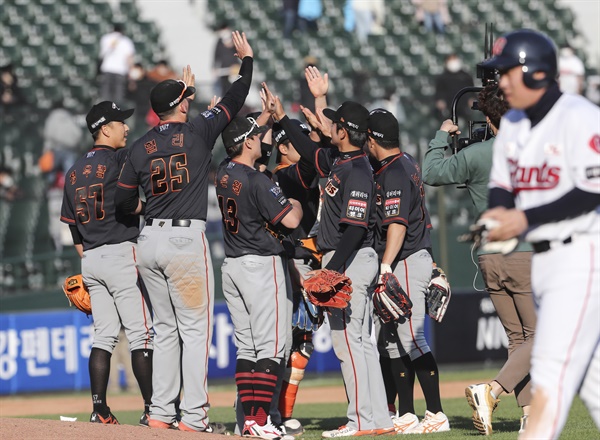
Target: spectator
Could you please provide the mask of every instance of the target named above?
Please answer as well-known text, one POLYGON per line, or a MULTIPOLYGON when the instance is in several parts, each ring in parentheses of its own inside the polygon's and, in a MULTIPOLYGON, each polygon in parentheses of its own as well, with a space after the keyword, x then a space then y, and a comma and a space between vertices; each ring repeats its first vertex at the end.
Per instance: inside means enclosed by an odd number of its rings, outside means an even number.
POLYGON ((361 44, 367 43, 368 36, 374 34, 379 34, 383 33, 383 26, 385 6, 383 0, 352 0, 352 7, 355 23, 355 29, 358 39, 361 44))
POLYGON ((0 115, 4 115, 5 111, 11 107, 25 102, 17 84, 17 78, 14 73, 12 63, 4 66, 0 67, 0 115))
POLYGON ((423 24, 428 33, 434 31, 439 34, 445 34, 445 24, 449 22, 449 16, 447 8, 447 0, 412 0, 415 7, 415 17, 418 22, 423 24))
MULTIPOLYGON (((466 87, 470 87, 474 85, 473 79, 471 75, 463 69, 461 59, 455 54, 450 54, 446 59, 444 71, 436 78, 435 87, 435 106, 438 112, 436 117, 443 120, 451 117, 451 105, 454 97, 458 91, 466 87)), ((458 104, 457 109, 457 117, 469 119, 470 111, 473 101, 472 99, 466 99, 463 97, 458 104)))
POLYGON ((147 72, 147 78, 155 83, 159 83, 165 80, 170 79, 177 79, 178 77, 177 73, 171 68, 167 60, 164 59, 157 62, 155 66, 147 72))
POLYGON ((113 31, 103 36, 100 41, 100 63, 99 67, 100 79, 100 96, 101 100, 107 100, 115 102, 122 102, 125 97, 127 86, 127 76, 129 71, 133 64, 133 58, 135 54, 135 48, 132 40, 123 34, 123 26, 118 23, 113 26, 113 31))
POLYGON ((583 90, 584 81, 585 67, 582 61, 575 53, 573 49, 568 45, 566 45, 560 49, 558 62, 559 72, 559 86, 561 91, 565 93, 578 94, 582 94, 583 90))
POLYGON ((298 27, 300 31, 304 33, 308 30, 315 32, 318 30, 318 20, 322 15, 322 4, 321 0, 300 0, 298 7, 298 27))
POLYGON ((65 174, 74 164, 80 154, 79 147, 82 136, 82 131, 75 118, 69 111, 62 106, 62 101, 57 101, 53 103, 52 109, 45 121, 43 134, 44 140, 43 153, 38 162, 41 172, 46 176, 47 184, 47 199, 49 218, 49 232, 57 251, 62 251, 62 247, 72 245, 72 240, 68 225, 60 221, 65 174))
POLYGON ((20 195, 20 191, 15 183, 12 170, 4 166, 0 166, 0 200, 13 201, 20 195))
POLYGON ((284 38, 290 38, 293 32, 297 27, 298 14, 299 0, 283 0, 283 7, 282 11, 284 23, 284 30, 283 32, 284 38))
POLYGON ((134 131, 140 135, 149 129, 146 123, 146 117, 151 110, 149 97, 151 89, 157 84, 148 78, 147 73, 144 67, 141 63, 136 63, 130 71, 129 73, 128 88, 129 98, 134 104, 135 109, 134 116, 134 131))
POLYGON ((217 30, 218 41, 215 47, 213 62, 213 73, 216 80, 215 89, 214 93, 218 96, 223 96, 231 85, 230 77, 239 73, 239 64, 235 55, 235 48, 233 44, 231 31, 226 23, 222 23, 217 30))

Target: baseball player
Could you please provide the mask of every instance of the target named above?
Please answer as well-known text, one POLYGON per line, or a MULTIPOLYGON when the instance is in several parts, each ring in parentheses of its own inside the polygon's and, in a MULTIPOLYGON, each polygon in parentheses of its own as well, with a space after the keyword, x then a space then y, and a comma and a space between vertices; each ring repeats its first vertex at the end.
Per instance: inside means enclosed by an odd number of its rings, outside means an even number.
POLYGON ((177 416, 175 406, 182 384, 185 391, 181 403, 181 420, 179 430, 189 431, 224 432, 224 425, 209 423, 208 411, 209 405, 206 380, 209 351, 213 328, 214 280, 210 252, 205 234, 208 192, 208 175, 212 149, 218 136, 243 105, 251 84, 253 65, 253 52, 244 35, 234 31, 233 39, 237 55, 242 61, 239 78, 216 106, 188 121, 191 102, 195 92, 194 77, 189 66, 184 69, 183 81, 165 80, 153 88, 150 98, 152 107, 160 119, 160 123, 135 142, 120 176, 116 198, 117 204, 123 212, 131 212, 138 203, 138 185, 142 186, 147 202, 145 218, 146 224, 138 240, 138 266, 148 290, 154 311, 154 323, 156 332, 154 364, 154 388, 149 424, 151 428, 173 429, 177 416))
POLYGON ((368 131, 368 150, 375 162, 375 172, 377 219, 375 246, 380 259, 380 274, 391 272, 395 274, 413 304, 411 318, 385 324, 376 318, 375 323, 382 372, 386 386, 386 394, 396 433, 431 433, 451 430, 448 419, 442 410, 439 387, 439 374, 436 362, 425 338, 426 292, 431 277, 432 265, 430 231, 431 225, 426 207, 420 169, 415 159, 409 155, 401 152, 399 145, 399 125, 393 114, 383 109, 375 109, 369 114, 368 131), (425 416, 420 422, 414 411, 413 395, 415 374, 419 380, 426 402, 425 416), (394 405, 397 393, 400 407, 396 416, 394 405))
POLYGON ((86 117, 87 126, 94 140, 94 147, 74 164, 66 175, 61 216, 61 221, 69 225, 75 246, 82 260, 81 268, 84 282, 90 294, 94 324, 94 338, 89 360, 89 370, 93 407, 90 422, 109 424, 119 424, 106 402, 111 356, 117 343, 120 329, 124 327, 131 353, 132 368, 139 385, 144 401, 145 409, 140 420, 141 425, 147 426, 152 389, 153 334, 151 317, 141 289, 135 264, 136 252, 136 241, 139 231, 139 217, 135 215, 122 215, 115 211, 114 200, 118 176, 127 154, 125 147, 129 128, 124 121, 132 115, 134 110, 121 110, 114 102, 104 101, 93 106, 86 117))
POLYGON ((328 316, 334 350, 340 362, 349 403, 347 412, 348 422, 340 428, 323 432, 321 437, 328 438, 348 436, 375 435, 393 432, 393 425, 387 413, 384 398, 384 386, 370 338, 372 322, 371 315, 371 297, 377 274, 377 256, 373 249, 374 205, 374 184, 368 159, 362 149, 367 137, 368 110, 358 103, 347 101, 336 110, 328 109, 323 110, 324 116, 330 119, 331 141, 337 148, 316 148, 316 144, 308 138, 287 117, 277 96, 272 111, 275 118, 283 127, 292 143, 302 158, 315 164, 319 176, 328 178, 324 196, 317 240, 318 249, 324 253, 322 263, 325 268, 345 273, 352 281, 353 292, 351 301, 346 309, 334 309, 329 311, 328 316))
MULTIPOLYGON (((514 392, 518 405, 522 408, 521 431, 525 424, 531 403, 530 362, 536 319, 536 315, 531 290, 531 245, 524 243, 511 254, 506 256, 498 252, 478 250, 478 258, 486 288, 503 325, 509 341, 509 358, 493 381, 469 386, 466 390, 467 399, 473 410, 474 426, 484 435, 492 434, 492 413, 501 394, 514 392)), ((471 145, 444 159, 444 151, 449 145, 447 136, 459 134, 458 127, 450 120, 445 120, 442 124, 435 137, 430 143, 423 162, 423 182, 434 186, 450 184, 465 184, 479 217, 487 207, 489 175, 491 169, 494 137, 471 145)), ((501 118, 508 109, 508 103, 504 100, 496 85, 488 85, 478 95, 479 108, 485 115, 490 131, 496 136, 501 118)))
POLYGON ((225 251, 226 257, 222 266, 222 279, 223 291, 233 323, 237 350, 235 379, 240 402, 244 415, 243 436, 271 439, 280 439, 283 433, 272 423, 269 414, 284 356, 288 334, 291 330, 288 315, 285 254, 282 244, 265 226, 267 222, 273 228, 280 224, 287 228, 296 228, 302 216, 302 208, 296 200, 286 198, 281 189, 264 174, 254 168, 255 161, 261 157, 261 143, 258 135, 267 130, 265 126, 258 126, 255 120, 237 117, 224 129, 222 137, 228 156, 219 166, 215 180, 217 196, 223 219, 225 251))
POLYGON ((494 144, 493 166, 490 178, 490 208, 482 217, 497 224, 491 226, 488 238, 494 242, 520 236, 531 243, 534 251, 532 262, 532 287, 538 313, 536 332, 531 358, 532 404, 522 439, 558 438, 566 421, 573 398, 577 392, 586 405, 596 425, 600 428, 600 297, 600 195, 600 110, 583 97, 561 93, 556 82, 557 70, 556 46, 546 35, 532 30, 518 30, 503 35, 494 44, 492 58, 484 63, 485 67, 496 69, 500 75, 499 86, 512 109, 502 118, 501 128, 494 144))
MULTIPOLYGON (((291 280, 293 296, 293 339, 290 356, 287 361, 279 403, 279 409, 287 435, 301 435, 304 430, 300 422, 292 417, 299 384, 304 376, 304 371, 313 351, 312 334, 317 328, 320 311, 313 305, 305 301, 302 295, 300 278, 305 276, 310 271, 320 267, 319 257, 313 252, 303 246, 315 232, 319 207, 320 192, 315 167, 300 157, 284 130, 279 124, 275 124, 273 137, 277 147, 277 165, 273 172, 273 178, 286 196, 298 200, 303 210, 303 216, 299 226, 286 236, 283 242, 285 249, 289 250, 288 270, 291 280)), ((291 122, 298 126, 307 137, 310 132, 310 127, 298 120, 292 118, 291 122)))

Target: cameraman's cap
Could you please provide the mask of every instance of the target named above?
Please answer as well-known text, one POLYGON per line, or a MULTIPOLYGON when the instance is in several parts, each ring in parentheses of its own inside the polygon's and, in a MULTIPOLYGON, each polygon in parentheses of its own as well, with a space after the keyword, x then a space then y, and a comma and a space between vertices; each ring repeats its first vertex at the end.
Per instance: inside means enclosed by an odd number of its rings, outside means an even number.
POLYGON ((365 107, 358 103, 350 101, 346 101, 336 110, 327 108, 323 110, 324 115, 332 121, 342 124, 345 128, 359 132, 367 132, 369 113, 365 107))
POLYGON ((395 116, 390 112, 382 108, 378 108, 371 111, 369 115, 368 126, 368 132, 369 136, 376 140, 399 142, 399 124, 395 116))
POLYGON ((151 106, 155 113, 159 114, 167 111, 177 106, 186 98, 194 94, 196 91, 195 87, 188 87, 183 80, 168 79, 161 82, 152 89, 150 96, 151 106))
POLYGON ((123 122, 134 113, 134 109, 122 110, 113 102, 109 101, 103 101, 93 106, 86 116, 86 121, 89 132, 93 134, 103 126, 113 121, 123 122))
POLYGON ((256 134, 262 134, 268 130, 268 126, 259 126, 253 118, 246 118, 237 116, 226 126, 222 133, 222 139, 225 147, 229 148, 239 143, 256 134))
MULTIPOLYGON (((283 128, 278 122, 273 125, 273 138, 277 146, 278 146, 284 142, 289 139, 288 136, 283 128)), ((304 134, 308 135, 311 131, 310 127, 306 124, 297 119, 289 119, 293 124, 298 126, 304 134)))

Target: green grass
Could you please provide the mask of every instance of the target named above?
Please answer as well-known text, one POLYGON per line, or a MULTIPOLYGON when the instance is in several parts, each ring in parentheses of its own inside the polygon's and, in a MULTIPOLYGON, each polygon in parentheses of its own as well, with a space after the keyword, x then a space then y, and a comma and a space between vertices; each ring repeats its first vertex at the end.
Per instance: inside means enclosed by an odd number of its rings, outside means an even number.
MULTIPOLYGON (((346 404, 300 404, 296 406, 294 416, 302 422, 306 431, 300 438, 306 440, 319 440, 322 431, 336 428, 345 423, 346 404)), ((447 439, 482 438, 474 429, 470 418, 471 410, 464 398, 443 399, 444 410, 450 420, 452 432, 436 434, 434 438, 447 439)), ((600 435, 586 409, 580 399, 576 398, 570 412, 569 418, 562 435, 560 439, 569 440, 600 439, 600 435)), ((512 396, 504 396, 494 415, 494 440, 516 439, 521 412, 512 396)), ((211 420, 225 423, 229 430, 233 432, 235 416, 232 408, 219 407, 210 409, 211 420)), ((117 417, 122 424, 137 425, 141 411, 117 412, 117 417)), ((425 411, 425 404, 423 400, 417 400, 415 410, 422 415, 425 411)), ((29 418, 50 419, 58 419, 59 415, 47 415, 43 416, 32 416, 29 418)), ((72 415, 85 422, 89 416, 89 412, 72 415)))

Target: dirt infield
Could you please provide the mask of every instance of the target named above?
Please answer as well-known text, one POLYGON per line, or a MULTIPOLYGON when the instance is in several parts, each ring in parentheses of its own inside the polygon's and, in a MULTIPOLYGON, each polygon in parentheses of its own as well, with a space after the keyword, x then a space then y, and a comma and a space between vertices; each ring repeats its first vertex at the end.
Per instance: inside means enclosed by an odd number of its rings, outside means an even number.
MULTIPOLYGON (((95 438, 110 439, 139 440, 141 427, 122 425, 107 426, 89 423, 66 422, 55 420, 15 419, 9 417, 55 414, 59 411, 63 416, 84 412, 91 409, 90 396, 74 396, 46 397, 29 396, 0 398, 0 435, 2 439, 79 439, 95 438)), ((340 386, 301 387, 298 396, 297 403, 338 403, 347 401, 344 388, 340 386)), ((141 409, 141 397, 134 395, 109 396, 111 409, 115 412, 141 409)), ((464 389, 472 382, 462 381, 440 383, 442 398, 452 398, 464 396, 464 389)), ((235 397, 235 390, 210 392, 211 407, 232 407, 235 397)), ((189 433, 167 430, 144 430, 144 438, 155 440, 164 440, 188 438, 189 433)), ((198 434, 205 440, 223 439, 223 436, 207 434, 198 434)), ((423 398, 418 384, 415 388, 415 399, 423 398)))

